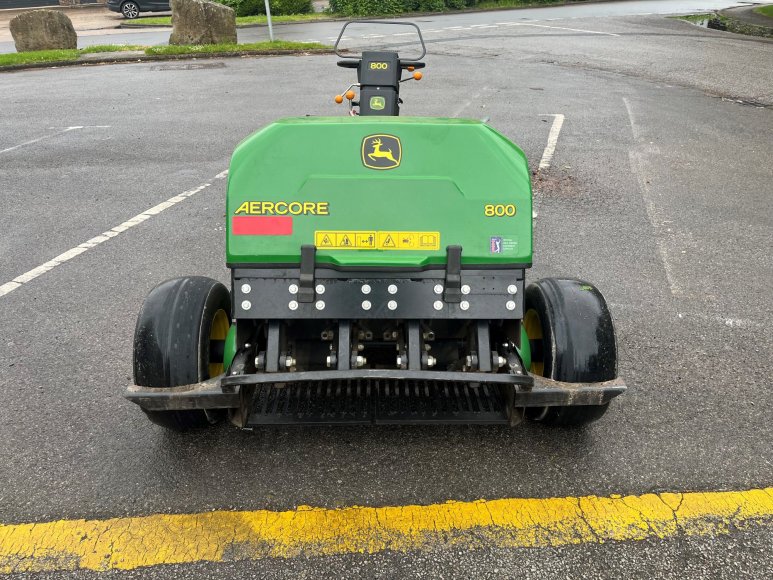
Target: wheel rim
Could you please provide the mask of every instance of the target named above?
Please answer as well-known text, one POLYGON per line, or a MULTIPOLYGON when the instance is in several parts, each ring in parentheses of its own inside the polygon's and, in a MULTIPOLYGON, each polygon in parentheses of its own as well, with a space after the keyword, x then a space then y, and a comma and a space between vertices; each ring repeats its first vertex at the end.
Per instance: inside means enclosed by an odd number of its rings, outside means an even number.
POLYGON ((138 17, 139 11, 137 5, 133 3, 126 3, 123 8, 123 13, 127 18, 132 19, 138 17))
POLYGON ((523 320, 523 325, 532 347, 531 350, 532 355, 531 360, 530 372, 535 375, 544 376, 544 349, 542 344, 543 338, 542 325, 537 311, 533 309, 529 309, 526 313, 523 320))
MULTIPOLYGON (((213 320, 209 338, 210 344, 214 341, 220 341, 225 342, 230 326, 228 316, 224 310, 220 309, 215 313, 213 320)), ((224 372, 223 358, 219 360, 210 360, 208 365, 210 377, 216 377, 224 372)))

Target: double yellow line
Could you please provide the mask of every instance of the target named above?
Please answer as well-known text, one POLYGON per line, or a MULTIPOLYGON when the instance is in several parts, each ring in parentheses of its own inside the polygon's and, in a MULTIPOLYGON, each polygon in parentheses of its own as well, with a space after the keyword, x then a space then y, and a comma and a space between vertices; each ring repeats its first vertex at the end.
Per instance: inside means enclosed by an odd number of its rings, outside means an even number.
POLYGON ((0 525, 0 574, 35 571, 134 569, 138 567, 206 561, 215 562, 279 557, 310 556, 420 550, 452 545, 459 547, 546 547, 572 544, 629 541, 685 535, 715 535, 752 525, 773 524, 773 488, 742 491, 646 494, 635 496, 594 496, 536 499, 507 499, 444 503, 424 506, 364 507, 329 509, 302 507, 289 511, 221 511, 182 515, 159 515, 101 520, 64 520, 42 523, 0 525))

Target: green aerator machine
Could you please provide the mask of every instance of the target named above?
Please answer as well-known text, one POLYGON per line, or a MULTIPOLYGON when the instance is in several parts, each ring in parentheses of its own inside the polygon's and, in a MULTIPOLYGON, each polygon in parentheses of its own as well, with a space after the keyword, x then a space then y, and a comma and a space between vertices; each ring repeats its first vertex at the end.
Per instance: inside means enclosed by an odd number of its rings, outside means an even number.
POLYGON ((598 419, 626 386, 617 376, 617 350, 613 323, 604 298, 590 282, 567 278, 546 278, 526 285, 525 275, 532 262, 532 192, 527 161, 522 150, 483 121, 399 116, 401 83, 421 79, 426 49, 418 26, 406 23, 417 35, 422 54, 408 60, 393 50, 366 50, 356 55, 339 49, 347 22, 335 44, 340 66, 357 70, 357 81, 335 100, 348 105, 348 116, 286 118, 270 124, 238 145, 230 163, 226 201, 226 261, 231 273, 230 290, 213 279, 192 276, 165 281, 150 291, 139 314, 134 339, 134 383, 125 394, 156 424, 178 430, 208 426, 226 417, 241 429, 272 424, 441 423, 516 424, 525 419, 558 426, 581 425, 598 419))

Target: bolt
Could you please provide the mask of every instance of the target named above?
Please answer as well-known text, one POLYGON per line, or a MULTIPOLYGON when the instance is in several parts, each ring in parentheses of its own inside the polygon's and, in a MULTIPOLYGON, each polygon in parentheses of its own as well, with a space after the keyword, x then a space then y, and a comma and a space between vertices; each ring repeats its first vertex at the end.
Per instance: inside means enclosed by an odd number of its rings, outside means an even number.
POLYGON ((289 293, 294 295, 298 293, 299 289, 298 285, 294 284, 290 284, 288 288, 289 292, 289 293))
POLYGON ((433 289, 434 293, 438 295, 442 294, 443 290, 443 286, 440 284, 436 284, 433 289))
POLYGON ((289 369, 296 365, 296 360, 291 356, 288 355, 285 360, 285 367, 289 369))
POLYGON ((325 308, 325 302, 322 300, 318 300, 315 305, 316 309, 321 311, 322 310, 325 308))
POLYGON ((506 358, 497 355, 493 355, 494 357, 494 362, 496 367, 500 368, 506 365, 508 363, 507 362, 506 358))
POLYGON ((242 283, 241 289, 242 293, 247 294, 249 294, 250 293, 252 288, 251 288, 250 284, 244 283, 243 285, 242 283))
POLYGON ((288 306, 290 310, 294 311, 298 309, 299 305, 297 301, 293 300, 289 302, 288 306))
POLYGON ((367 311, 371 309, 371 302, 367 300, 364 300, 361 305, 362 309, 367 311))
POLYGON ((392 331, 391 335, 393 339, 397 339, 398 336, 398 332, 396 331, 392 331))
POLYGON ((364 346, 362 343, 359 343, 357 346, 357 350, 361 352, 363 351, 365 347, 364 346))
POLYGON ((426 340, 431 341, 435 339, 435 335, 433 331, 428 331, 424 333, 423 334, 423 338, 426 340))
POLYGON ((335 355, 331 354, 326 357, 326 365, 329 369, 330 368, 335 364, 335 355))
POLYGON ((362 368, 367 362, 367 361, 366 357, 358 355, 355 360, 355 364, 356 368, 362 368))
POLYGON ((248 300, 244 300, 241 304, 242 309, 246 311, 250 310, 252 306, 251 302, 248 300))
POLYGON ((397 293, 398 289, 397 285, 393 284, 390 284, 387 289, 389 294, 395 294, 397 293))
POLYGON ((436 365, 437 361, 435 357, 431 355, 427 357, 427 367, 430 368, 434 367, 436 365))
POLYGON ((467 311, 470 307, 470 303, 467 301, 461 301, 460 303, 460 307, 463 311, 467 311))
POLYGON ((467 295, 470 293, 471 289, 469 285, 465 284, 461 286, 461 290, 462 294, 467 295))
POLYGON ((389 310, 396 310, 396 309, 398 305, 396 301, 394 300, 390 300, 387 304, 389 310))
POLYGON ((443 309, 443 302, 439 300, 433 303, 433 308, 438 311, 443 309))
POLYGON ((404 358, 400 355, 398 355, 396 359, 396 363, 398 367, 402 367, 402 358, 404 358))
POLYGON ((321 295, 325 293, 325 286, 322 284, 318 284, 315 288, 316 293, 321 295))
POLYGON ((472 356, 468 355, 465 358, 465 364, 467 367, 471 367, 473 361, 472 356))
POLYGON ((516 304, 514 301, 510 300, 506 302, 506 309, 510 311, 514 310, 516 308, 516 304))
POLYGON ((367 284, 363 284, 361 288, 362 293, 366 295, 371 293, 371 286, 367 284))
POLYGON ((517 290, 517 285, 513 284, 507 286, 507 292, 512 295, 512 294, 516 294, 518 289, 517 290))

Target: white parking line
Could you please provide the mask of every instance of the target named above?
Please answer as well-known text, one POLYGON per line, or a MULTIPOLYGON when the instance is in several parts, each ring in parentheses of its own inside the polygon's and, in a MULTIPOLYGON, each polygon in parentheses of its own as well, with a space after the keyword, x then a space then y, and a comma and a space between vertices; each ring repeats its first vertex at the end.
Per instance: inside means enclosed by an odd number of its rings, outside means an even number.
POLYGON ((553 114, 551 115, 539 115, 542 116, 553 116, 554 120, 548 136, 548 141, 539 164, 539 172, 549 168, 555 151, 558 139, 565 117, 563 114, 553 114))
MULTIPOLYGON (((584 29, 572 28, 548 25, 544 25, 533 23, 500 22, 499 25, 508 26, 528 26, 559 30, 563 30, 593 34, 618 37, 621 35, 614 33, 603 32, 584 29)), ((550 21, 554 19, 546 19, 550 21)))
MULTIPOLYGON (((0 297, 4 296, 60 265, 141 223, 203 190, 211 186, 211 183, 206 183, 197 187, 172 197, 162 203, 158 204, 101 234, 76 246, 54 258, 0 286, 0 297)), ((228 169, 216 175, 214 179, 221 179, 227 176, 228 169)))
POLYGON ((30 140, 8 148, 0 150, 0 154, 7 153, 32 144, 45 140, 76 130, 88 128, 109 128, 109 125, 95 125, 93 126, 71 126, 50 134, 34 139, 30 140))

